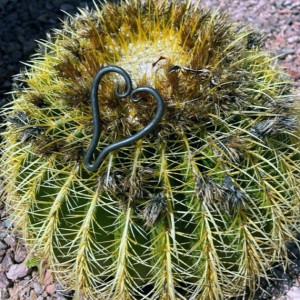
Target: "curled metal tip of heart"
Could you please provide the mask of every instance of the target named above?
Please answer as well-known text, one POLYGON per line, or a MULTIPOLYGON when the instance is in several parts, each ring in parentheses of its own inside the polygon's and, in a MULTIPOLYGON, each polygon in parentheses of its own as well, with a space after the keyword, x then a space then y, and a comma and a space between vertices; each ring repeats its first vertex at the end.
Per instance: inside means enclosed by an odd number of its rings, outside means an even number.
POLYGON ((133 89, 132 84, 132 80, 126 71, 120 67, 116 66, 107 66, 100 69, 96 74, 93 80, 91 88, 91 99, 93 119, 93 124, 94 126, 92 139, 84 157, 84 163, 87 169, 95 172, 99 167, 107 155, 112 151, 132 144, 146 135, 159 123, 164 114, 165 108, 164 100, 156 89, 147 86, 143 86, 133 89), (141 93, 147 93, 153 96, 156 101, 157 107, 156 113, 152 120, 141 130, 133 135, 109 145, 104 148, 99 154, 96 159, 92 162, 95 151, 99 142, 100 134, 100 114, 98 102, 98 87, 104 75, 109 73, 116 73, 121 75, 124 79, 126 88, 123 93, 119 93, 119 86, 116 87, 115 92, 116 96, 120 98, 130 97, 131 102, 136 103, 143 99, 143 97, 135 97, 141 93))

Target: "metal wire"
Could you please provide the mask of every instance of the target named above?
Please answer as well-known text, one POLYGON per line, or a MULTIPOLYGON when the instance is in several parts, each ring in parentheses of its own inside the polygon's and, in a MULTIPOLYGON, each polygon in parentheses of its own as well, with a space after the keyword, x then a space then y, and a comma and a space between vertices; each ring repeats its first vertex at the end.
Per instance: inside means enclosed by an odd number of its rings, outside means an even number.
POLYGON ((107 155, 112 151, 132 144, 146 135, 160 122, 165 110, 164 100, 156 89, 146 86, 142 86, 132 90, 132 82, 130 77, 126 71, 120 67, 116 66, 106 66, 98 71, 95 76, 91 88, 91 99, 93 119, 93 124, 94 126, 92 139, 84 158, 84 163, 86 168, 94 172, 97 170, 107 155), (115 72, 119 74, 124 78, 126 85, 126 90, 122 93, 119 92, 119 85, 116 86, 115 93, 120 98, 130 97, 131 102, 136 103, 143 99, 143 97, 137 98, 138 93, 148 93, 155 98, 157 105, 156 113, 152 120, 140 131, 131 136, 107 146, 101 151, 96 159, 92 163, 93 156, 99 142, 100 134, 100 114, 98 102, 98 87, 104 75, 115 72))

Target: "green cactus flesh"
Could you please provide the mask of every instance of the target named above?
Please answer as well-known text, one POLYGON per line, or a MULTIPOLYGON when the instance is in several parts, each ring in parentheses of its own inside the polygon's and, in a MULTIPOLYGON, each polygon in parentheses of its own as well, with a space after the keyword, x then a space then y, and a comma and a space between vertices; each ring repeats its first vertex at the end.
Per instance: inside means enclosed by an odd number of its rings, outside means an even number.
MULTIPOLYGON (((274 262, 287 263, 285 244, 299 228, 300 181, 300 143, 297 111, 293 106, 288 78, 275 66, 274 60, 261 50, 260 38, 247 27, 238 28, 223 14, 200 9, 198 5, 176 1, 128 0, 118 5, 107 3, 92 10, 80 10, 78 14, 64 21, 63 29, 54 31, 50 40, 40 42, 40 48, 19 77, 23 85, 14 91, 12 105, 3 110, 7 126, 3 134, 3 148, 1 162, 7 208, 12 215, 17 229, 21 230, 31 255, 37 257, 43 266, 50 268, 65 287, 75 290, 75 299, 220 299, 243 294, 246 286, 251 286, 256 276, 264 276, 274 262), (110 152, 96 172, 87 171, 83 163, 84 154, 89 145, 93 131, 92 113, 89 95, 93 78, 100 67, 114 64, 125 69, 132 78, 134 87, 148 85, 158 90, 166 104, 165 114, 159 125, 148 135, 131 146, 110 152)), ((135 133, 147 125, 156 112, 155 100, 146 94, 138 104, 115 96, 115 85, 122 87, 122 78, 112 74, 104 77, 99 88, 99 103, 101 114, 101 133, 98 150, 135 133)))

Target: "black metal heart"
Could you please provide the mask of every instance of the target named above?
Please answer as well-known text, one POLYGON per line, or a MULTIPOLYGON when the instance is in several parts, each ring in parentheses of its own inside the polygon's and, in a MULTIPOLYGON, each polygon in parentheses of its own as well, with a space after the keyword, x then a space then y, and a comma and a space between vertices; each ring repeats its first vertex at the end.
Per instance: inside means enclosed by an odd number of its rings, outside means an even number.
POLYGON ((95 76, 91 88, 91 99, 93 119, 94 128, 91 142, 86 152, 84 159, 84 163, 87 168, 88 169, 95 172, 99 167, 106 156, 112 151, 132 144, 146 135, 158 124, 162 117, 165 109, 164 100, 156 89, 146 86, 142 86, 132 90, 132 82, 130 77, 125 70, 117 66, 107 66, 100 69, 95 76), (142 92, 151 94, 155 98, 157 105, 157 110, 153 119, 140 131, 131 136, 107 146, 101 151, 95 161, 91 162, 93 154, 98 144, 100 136, 100 115, 98 101, 98 87, 104 75, 113 72, 120 74, 125 79, 126 89, 124 93, 119 93, 119 86, 117 85, 115 92, 119 98, 124 98, 130 95, 130 100, 134 103, 139 102, 143 98, 135 98, 136 95, 142 92))

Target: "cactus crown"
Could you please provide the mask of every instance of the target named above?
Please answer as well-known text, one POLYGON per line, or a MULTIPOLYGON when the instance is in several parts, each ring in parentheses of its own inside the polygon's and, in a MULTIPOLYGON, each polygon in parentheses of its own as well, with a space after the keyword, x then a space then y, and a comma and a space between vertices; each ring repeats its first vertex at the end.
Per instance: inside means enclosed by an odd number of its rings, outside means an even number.
MULTIPOLYGON (((288 81, 274 65, 274 60, 260 49, 259 39, 249 28, 238 28, 228 21, 226 15, 200 9, 198 5, 178 1, 128 0, 119 5, 107 3, 92 10, 83 10, 64 22, 62 29, 54 32, 51 40, 40 42, 41 47, 20 78, 28 86, 15 92, 12 106, 3 111, 8 125, 3 135, 4 147, 1 159, 7 204, 30 249, 53 270, 61 283, 75 290, 76 298, 99 299, 218 299, 241 294, 257 275, 264 274, 273 262, 287 262, 285 242, 293 238, 294 230, 299 229, 300 179, 300 142, 295 110, 291 104, 288 81), (134 86, 148 85, 156 88, 165 100, 166 112, 158 127, 134 145, 110 153, 95 173, 90 172, 83 166, 83 155, 90 142, 93 128, 89 95, 92 80, 99 68, 111 64, 123 67, 132 77, 134 86)), ((115 96, 115 86, 122 79, 110 74, 104 78, 99 89, 99 104, 101 112, 101 133, 99 149, 135 133, 145 126, 154 115, 155 101, 147 95, 137 105, 115 96)))

